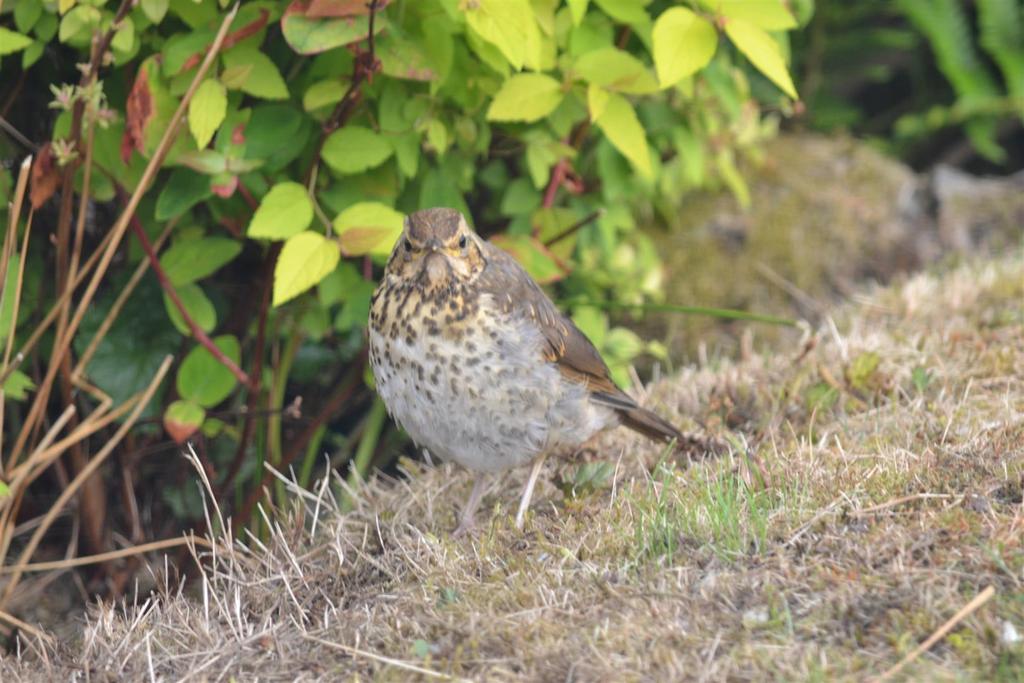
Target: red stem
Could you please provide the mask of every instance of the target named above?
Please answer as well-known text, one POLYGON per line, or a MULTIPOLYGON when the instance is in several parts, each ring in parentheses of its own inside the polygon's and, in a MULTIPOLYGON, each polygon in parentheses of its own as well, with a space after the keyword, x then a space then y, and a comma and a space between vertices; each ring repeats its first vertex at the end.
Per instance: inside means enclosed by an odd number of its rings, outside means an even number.
POLYGON ((130 223, 133 231, 137 237, 163 290, 172 301, 198 343, 209 351, 211 355, 223 365, 244 385, 252 389, 253 384, 249 376, 232 360, 224 354, 190 316, 180 297, 164 271, 154 250, 137 217, 133 216, 130 223))

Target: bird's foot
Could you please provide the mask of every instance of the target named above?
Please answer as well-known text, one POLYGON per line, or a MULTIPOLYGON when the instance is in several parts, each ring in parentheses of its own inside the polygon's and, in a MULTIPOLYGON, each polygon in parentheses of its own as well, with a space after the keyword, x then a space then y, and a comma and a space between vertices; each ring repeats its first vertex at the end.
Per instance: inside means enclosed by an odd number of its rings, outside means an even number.
POLYGON ((475 520, 471 519, 467 520, 462 518, 457 528, 453 531, 452 536, 453 539, 457 539, 468 536, 471 536, 477 527, 475 520))

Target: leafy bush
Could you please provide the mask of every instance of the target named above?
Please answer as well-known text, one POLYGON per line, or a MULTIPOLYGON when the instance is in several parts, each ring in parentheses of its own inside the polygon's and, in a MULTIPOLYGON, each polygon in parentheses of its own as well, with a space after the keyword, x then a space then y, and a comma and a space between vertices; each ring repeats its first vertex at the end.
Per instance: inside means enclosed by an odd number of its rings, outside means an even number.
POLYGON ((1019 0, 980 0, 974 4, 950 0, 869 0, 856 3, 833 3, 822 5, 809 30, 800 36, 796 49, 812 126, 828 130, 841 126, 874 138, 878 144, 924 168, 940 160, 964 161, 964 149, 972 149, 992 170, 1020 168, 1020 157, 1011 153, 1024 128, 1024 7, 1019 0), (962 145, 964 135, 969 145, 962 145))
MULTIPOLYGON (((777 114, 764 114, 759 102, 786 113, 797 94, 787 69, 787 32, 809 19, 811 2, 700 0, 684 3, 625 0, 377 0, 251 1, 233 10, 214 0, 143 0, 114 7, 101 0, 7 0, 0 23, 3 89, 13 126, 47 141, 34 156, 29 209, 8 218, 37 224, 26 252, 7 228, 2 337, 29 354, 16 370, 9 352, 5 443, 19 445, 3 462, 6 481, 58 413, 46 416, 47 394, 89 409, 96 401, 71 394, 80 386, 106 406, 130 405, 174 356, 173 377, 147 411, 178 442, 194 440, 218 491, 235 492, 240 518, 246 520, 268 481, 261 463, 299 467, 304 482, 324 450, 336 466, 352 460, 361 474, 395 450, 395 437, 368 389, 362 342, 374 279, 401 228, 403 214, 425 206, 454 206, 572 305, 573 315, 606 355, 619 382, 638 353, 664 351, 623 328, 609 327, 605 303, 640 304, 660 296, 659 257, 639 227, 657 215, 670 216, 687 191, 724 185, 744 204, 749 199, 737 162, 777 127, 777 114), (76 279, 93 283, 67 296, 76 279), (43 104, 57 112, 51 126, 43 104)), ((171 510, 186 517, 194 507, 165 466, 143 470, 141 485, 159 487, 171 510)), ((167 448, 158 428, 143 425, 131 430, 133 453, 167 448)), ((21 197, 14 168, 0 171, 2 202, 21 197)), ((73 474, 84 472, 85 456, 73 463, 73 474)), ((105 510, 103 497, 82 510, 105 510)))

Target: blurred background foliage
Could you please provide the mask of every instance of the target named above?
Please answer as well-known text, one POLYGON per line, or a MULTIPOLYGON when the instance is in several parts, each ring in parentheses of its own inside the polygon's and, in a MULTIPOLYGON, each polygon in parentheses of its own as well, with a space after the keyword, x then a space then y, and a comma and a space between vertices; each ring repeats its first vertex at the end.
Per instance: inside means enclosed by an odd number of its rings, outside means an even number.
POLYGON ((14 526, 53 510, 70 480, 79 500, 70 524, 48 522, 56 547, 80 536, 83 553, 170 535, 204 522, 181 446, 192 441, 237 528, 250 523, 271 482, 263 463, 294 472, 307 485, 328 464, 359 477, 412 451, 375 399, 363 352, 370 295, 406 212, 444 205, 463 210, 477 230, 511 252, 566 308, 605 355, 617 381, 626 386, 638 358, 667 360, 665 344, 640 338, 620 309, 672 308, 663 295, 663 259, 650 236, 654 230, 686 230, 678 211, 695 193, 725 191, 745 210, 751 202, 744 169, 765 162, 764 144, 783 127, 854 134, 922 169, 944 160, 974 170, 1008 173, 1024 161, 1024 11, 1019 0, 868 0, 856 3, 804 0, 311 0, 242 2, 237 11, 217 0, 1 0, 0 13, 0 217, 5 230, 0 338, 5 343, 0 554, 32 546, 14 526), (96 423, 148 387, 170 355, 170 371, 123 435, 116 432, 129 413, 96 423), (90 467, 104 444, 115 444, 113 466, 90 467), (32 154, 31 182, 19 192, 21 161, 32 154), (45 439, 77 428, 57 448, 45 439), (95 295, 84 284, 96 273, 95 295))

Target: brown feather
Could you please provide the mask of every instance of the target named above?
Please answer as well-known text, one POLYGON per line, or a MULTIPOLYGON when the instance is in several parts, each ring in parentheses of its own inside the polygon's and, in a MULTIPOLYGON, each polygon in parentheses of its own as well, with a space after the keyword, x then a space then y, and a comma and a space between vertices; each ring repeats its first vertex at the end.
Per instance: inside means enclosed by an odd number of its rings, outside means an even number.
POLYGON ((592 400, 615 410, 623 425, 653 440, 668 442, 674 440, 681 445, 685 438, 675 427, 649 410, 641 407, 615 385, 611 378, 609 369, 596 348, 571 319, 561 313, 554 304, 519 264, 510 255, 488 242, 483 242, 483 251, 486 264, 477 281, 481 291, 491 294, 504 312, 516 312, 536 321, 545 339, 544 359, 555 364, 567 378, 586 385, 590 391, 592 400))

